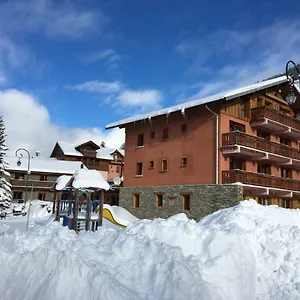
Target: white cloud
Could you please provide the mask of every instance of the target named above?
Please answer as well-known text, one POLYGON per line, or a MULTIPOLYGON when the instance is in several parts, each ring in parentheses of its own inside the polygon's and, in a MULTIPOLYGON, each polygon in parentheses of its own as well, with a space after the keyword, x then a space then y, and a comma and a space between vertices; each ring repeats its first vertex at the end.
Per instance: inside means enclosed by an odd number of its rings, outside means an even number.
POLYGON ((121 62, 122 58, 119 54, 117 54, 115 50, 111 49, 106 49, 92 54, 81 60, 84 62, 91 62, 102 61, 108 70, 118 70, 121 62))
POLYGON ((120 104, 125 107, 128 106, 135 107, 148 108, 148 107, 152 108, 156 108, 160 106, 160 103, 162 99, 162 95, 159 91, 155 90, 125 90, 116 98, 118 99, 120 104))
POLYGON ((218 92, 222 90, 226 90, 265 79, 276 74, 285 72, 285 65, 287 61, 291 59, 298 63, 300 62, 300 38, 299 34, 300 26, 300 20, 290 20, 286 21, 282 20, 263 28, 253 31, 230 31, 222 30, 209 35, 203 33, 200 39, 192 37, 184 39, 177 45, 176 51, 188 59, 192 59, 186 73, 202 79, 195 85, 190 85, 190 99, 200 98, 204 96, 218 92))
POLYGON ((50 154, 57 140, 61 140, 72 143, 81 143, 91 139, 97 143, 106 142, 107 147, 118 147, 124 142, 125 138, 124 130, 117 129, 106 131, 99 128, 62 128, 52 123, 49 113, 46 107, 40 104, 34 96, 25 92, 17 90, 4 90, 0 92, 0 99, 1 115, 3 115, 6 127, 6 141, 12 155, 18 147, 25 147, 32 153, 39 150, 44 157, 50 154))
POLYGON ((60 36, 79 37, 96 29, 98 33, 108 21, 108 17, 99 9, 88 9, 84 6, 79 6, 80 2, 76 1, 72 1, 36 0, 16 0, 4 2, 0 5, 0 22, 2 26, 7 32, 20 31, 29 31, 33 32, 40 31, 49 36, 60 36))
POLYGON ((114 93, 120 91, 122 85, 121 83, 116 81, 114 82, 106 82, 95 80, 91 81, 88 81, 84 83, 75 85, 67 85, 66 87, 70 89, 74 89, 74 90, 91 92, 98 93, 105 93, 103 94, 110 93, 114 93))

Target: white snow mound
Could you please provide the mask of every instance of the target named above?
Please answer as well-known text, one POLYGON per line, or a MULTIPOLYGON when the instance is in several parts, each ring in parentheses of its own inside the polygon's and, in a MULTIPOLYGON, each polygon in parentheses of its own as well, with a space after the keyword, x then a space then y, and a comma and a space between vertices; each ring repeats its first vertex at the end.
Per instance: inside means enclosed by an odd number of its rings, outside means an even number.
POLYGON ((62 299, 104 299, 109 300, 158 299, 237 300, 300 299, 300 254, 298 250, 300 242, 300 211, 283 209, 275 206, 267 207, 260 206, 254 201, 244 201, 234 207, 219 211, 202 219, 199 223, 188 219, 182 214, 167 219, 145 220, 138 220, 121 231, 103 227, 96 232, 85 232, 79 235, 55 222, 47 227, 37 227, 28 233, 16 231, 12 234, 5 233, 5 228, 1 229, 0 244, 0 290, 1 300, 62 299))

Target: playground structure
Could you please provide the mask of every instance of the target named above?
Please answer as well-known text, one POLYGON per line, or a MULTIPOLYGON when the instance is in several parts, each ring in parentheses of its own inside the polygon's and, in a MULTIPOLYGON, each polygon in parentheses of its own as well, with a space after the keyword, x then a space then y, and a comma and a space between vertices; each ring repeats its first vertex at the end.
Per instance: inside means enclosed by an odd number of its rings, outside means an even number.
POLYGON ((95 170, 90 170, 80 169, 71 176, 65 176, 67 175, 60 176, 50 189, 54 192, 53 211, 56 215, 56 220, 63 223, 63 225, 78 232, 85 230, 88 231, 90 230, 95 231, 98 227, 102 225, 103 215, 104 191, 109 190, 109 185, 107 182, 99 172, 95 170))

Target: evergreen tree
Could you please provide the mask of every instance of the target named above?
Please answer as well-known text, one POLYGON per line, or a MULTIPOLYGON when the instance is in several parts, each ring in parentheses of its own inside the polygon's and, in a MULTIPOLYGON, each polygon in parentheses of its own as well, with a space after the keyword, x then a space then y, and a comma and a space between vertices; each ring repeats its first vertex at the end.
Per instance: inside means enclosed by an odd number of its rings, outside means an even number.
POLYGON ((4 121, 2 116, 0 116, 0 208, 6 207, 6 208, 10 206, 12 196, 11 195, 11 184, 9 183, 10 173, 6 171, 8 164, 5 160, 5 158, 8 148, 6 147, 5 138, 5 128, 4 121))

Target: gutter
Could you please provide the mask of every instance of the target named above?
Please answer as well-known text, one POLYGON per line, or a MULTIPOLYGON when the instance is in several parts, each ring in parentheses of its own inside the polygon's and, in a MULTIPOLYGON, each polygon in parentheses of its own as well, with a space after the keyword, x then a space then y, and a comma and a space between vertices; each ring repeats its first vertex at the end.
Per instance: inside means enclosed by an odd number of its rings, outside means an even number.
POLYGON ((216 163, 215 178, 215 184, 219 184, 219 115, 213 111, 206 105, 206 109, 215 116, 216 120, 216 148, 215 159, 216 163))

